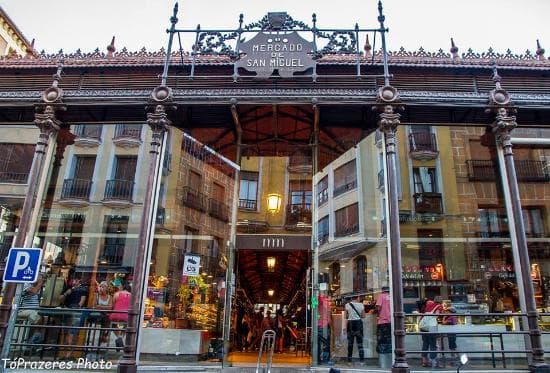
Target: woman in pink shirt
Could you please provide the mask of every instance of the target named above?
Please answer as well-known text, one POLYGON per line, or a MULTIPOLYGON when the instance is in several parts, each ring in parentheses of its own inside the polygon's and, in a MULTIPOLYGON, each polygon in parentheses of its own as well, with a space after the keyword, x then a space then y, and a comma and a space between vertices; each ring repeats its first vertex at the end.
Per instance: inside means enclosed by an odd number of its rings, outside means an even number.
POLYGON ((390 300, 389 287, 384 286, 386 287, 382 287, 382 293, 378 297, 376 303, 376 308, 378 317, 377 320, 377 352, 382 354, 391 352, 391 317, 390 300))
MULTIPOLYGON (((115 279, 112 284, 118 288, 117 292, 113 296, 113 311, 127 311, 125 312, 121 312, 111 313, 109 316, 111 323, 118 323, 119 328, 124 327, 128 320, 128 314, 127 312, 129 308, 131 299, 131 294, 128 286, 125 287, 120 279, 115 279)), ((117 349, 117 351, 124 346, 124 342, 122 336, 123 334, 120 330, 114 333, 117 337, 115 342, 117 349)))

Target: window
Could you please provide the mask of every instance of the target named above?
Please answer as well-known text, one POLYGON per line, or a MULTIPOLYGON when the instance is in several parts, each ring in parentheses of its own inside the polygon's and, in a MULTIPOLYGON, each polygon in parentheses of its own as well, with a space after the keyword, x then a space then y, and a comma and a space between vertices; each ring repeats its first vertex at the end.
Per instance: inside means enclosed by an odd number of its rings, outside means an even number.
POLYGON ((506 237, 510 234, 508 232, 506 216, 504 210, 499 209, 495 208, 478 208, 479 216, 479 221, 480 227, 479 236, 483 238, 506 237))
POLYGON ((137 162, 137 157, 133 156, 115 156, 114 175, 112 180, 108 180, 106 186, 105 198, 124 199, 130 200, 132 199, 137 162))
POLYGON ((522 212, 526 235, 532 237, 545 237, 543 214, 542 209, 537 207, 523 208, 522 212))
POLYGON ((328 176, 324 176, 317 185, 317 190, 318 204, 321 205, 327 202, 328 200, 328 176))
POLYGON ((353 291, 357 292, 359 291, 363 291, 367 289, 367 261, 366 256, 362 255, 353 260, 353 264, 354 268, 353 283, 353 291))
POLYGON ((64 180, 62 194, 62 198, 89 198, 92 182, 95 164, 96 160, 94 156, 74 156, 74 166, 72 174, 72 178, 64 180))
POLYGON ((198 236, 199 232, 199 230, 191 228, 186 226, 184 229, 185 240, 184 243, 184 252, 187 253, 198 253, 198 246, 199 240, 194 236, 198 236))
POLYGON ((327 242, 329 237, 329 216, 327 215, 319 220, 318 223, 318 241, 320 245, 327 242))
POLYGON ((259 174, 256 172, 242 171, 241 176, 239 194, 239 208, 247 210, 257 210, 257 200, 258 178, 259 174))
POLYGON ((411 151, 437 151, 435 141, 435 135, 431 133, 431 129, 430 126, 422 125, 415 125, 410 127, 409 142, 411 151))
POLYGON ((290 183, 291 207, 291 210, 295 209, 295 208, 308 210, 309 211, 311 207, 311 182, 304 180, 292 180, 290 183))
POLYGON ((16 183, 25 184, 27 180, 32 163, 34 154, 34 145, 28 144, 9 144, 5 143, 0 145, 0 182, 9 183, 16 183))
POLYGON ((414 184, 414 188, 415 194, 424 193, 437 193, 436 182, 436 169, 428 167, 414 167, 413 170, 414 184))
POLYGON ((99 261, 101 265, 121 265, 123 262, 124 254, 127 243, 127 235, 129 219, 129 216, 113 215, 105 216, 104 227, 105 236, 103 253, 100 257, 99 261))
POLYGON ((359 232, 358 211, 358 204, 356 203, 335 211, 336 230, 335 235, 338 236, 344 236, 359 232))
POLYGON ((337 196, 348 191, 357 188, 357 182, 356 163, 355 159, 351 161, 338 168, 334 172, 334 196, 337 196))
POLYGON ((201 188, 201 180, 202 178, 200 174, 194 171, 189 171, 189 176, 188 185, 191 189, 195 191, 199 191, 201 188))

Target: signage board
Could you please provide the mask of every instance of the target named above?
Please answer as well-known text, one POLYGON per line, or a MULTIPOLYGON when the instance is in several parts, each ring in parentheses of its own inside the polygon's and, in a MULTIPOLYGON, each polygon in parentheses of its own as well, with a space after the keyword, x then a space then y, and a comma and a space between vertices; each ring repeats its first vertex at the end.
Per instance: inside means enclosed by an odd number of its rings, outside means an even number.
POLYGON ((183 274, 182 272, 183 275, 192 276, 198 276, 200 273, 200 263, 201 259, 200 256, 194 255, 190 255, 186 254, 184 259, 183 274))
POLYGON ((43 251, 39 248, 11 248, 9 251, 3 278, 3 282, 26 283, 33 283, 37 280, 40 269, 43 251))
POLYGON ((235 66, 251 72, 255 72, 259 78, 269 78, 277 69, 279 76, 287 78, 291 77, 297 72, 302 72, 315 66, 315 62, 311 54, 314 48, 314 44, 301 37, 296 31, 284 33, 269 33, 261 32, 257 34, 250 40, 240 44, 240 52, 246 54, 235 62, 235 66))

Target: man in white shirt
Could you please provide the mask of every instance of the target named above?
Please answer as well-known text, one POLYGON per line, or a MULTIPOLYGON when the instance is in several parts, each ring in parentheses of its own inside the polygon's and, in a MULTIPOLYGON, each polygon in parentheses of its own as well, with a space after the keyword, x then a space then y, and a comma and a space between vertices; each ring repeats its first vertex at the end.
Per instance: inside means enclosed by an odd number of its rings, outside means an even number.
POLYGON ((356 338, 360 361, 362 364, 364 360, 363 339, 363 321, 362 319, 365 315, 364 306, 360 301, 359 296, 354 296, 345 306, 347 318, 347 327, 348 349, 348 362, 351 363, 352 359, 354 341, 356 338))

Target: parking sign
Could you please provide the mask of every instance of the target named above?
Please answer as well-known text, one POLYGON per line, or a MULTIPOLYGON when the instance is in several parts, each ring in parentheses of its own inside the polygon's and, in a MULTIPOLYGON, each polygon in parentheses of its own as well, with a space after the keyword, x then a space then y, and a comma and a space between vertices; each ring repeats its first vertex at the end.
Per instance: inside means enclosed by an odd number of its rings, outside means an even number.
POLYGON ((200 256, 192 255, 185 255, 184 262, 183 275, 194 276, 196 276, 200 274, 200 260, 201 260, 200 256))
POLYGON ((32 283, 36 281, 39 273, 42 256, 42 249, 38 248, 11 248, 9 251, 6 266, 4 273, 3 280, 4 282, 27 283, 32 283))

